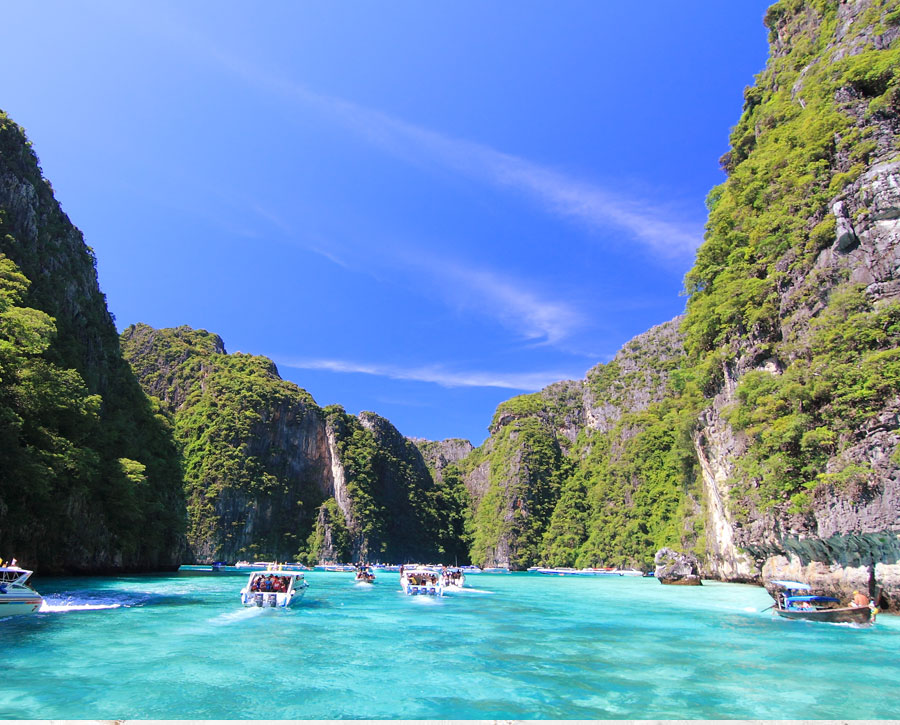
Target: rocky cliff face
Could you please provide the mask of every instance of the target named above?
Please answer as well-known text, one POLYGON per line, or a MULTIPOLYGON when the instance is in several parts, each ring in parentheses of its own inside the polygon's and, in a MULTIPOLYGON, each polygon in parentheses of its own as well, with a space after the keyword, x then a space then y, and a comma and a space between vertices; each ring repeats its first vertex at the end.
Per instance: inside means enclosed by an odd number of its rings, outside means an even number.
POLYGON ((370 412, 352 416, 336 405, 322 410, 305 391, 281 379, 273 363, 265 358, 238 353, 229 355, 218 335, 185 327, 157 331, 146 325, 132 325, 122 335, 122 348, 145 390, 159 400, 172 419, 183 454, 189 518, 188 537, 194 559, 201 561, 247 559, 333 561, 394 561, 431 560, 452 549, 459 538, 448 521, 461 514, 458 504, 444 499, 455 481, 434 481, 420 451, 385 419, 370 412))
MULTIPOLYGON (((473 560, 484 565, 523 568, 540 563, 550 563, 548 532, 575 509, 581 518, 590 517, 588 498, 601 473, 591 469, 591 450, 604 451, 618 461, 628 457, 626 442, 646 427, 636 420, 622 426, 623 417, 638 416, 665 399, 671 375, 684 355, 679 331, 680 317, 640 335, 626 345, 610 363, 590 369, 583 381, 561 381, 537 393, 514 398, 499 405, 490 427, 490 438, 460 464, 471 500, 476 533, 473 545, 473 560)), ((577 533, 567 534, 560 548, 570 550, 571 559, 553 561, 559 565, 572 565, 588 533, 583 520, 576 524, 577 533)), ((616 554, 617 562, 600 561, 595 554, 583 566, 626 562, 627 556, 616 554)), ((636 478, 630 485, 640 487, 642 482, 636 478)))
POLYGON ((55 331, 39 354, 25 356, 25 348, 16 344, 23 357, 0 377, 0 408, 8 401, 13 415, 0 415, 3 438, 0 472, 0 548, 41 572, 142 570, 177 566, 183 554, 183 499, 177 453, 168 427, 157 418, 122 357, 114 324, 98 285, 94 256, 81 235, 62 211, 21 128, 0 111, 0 257, 11 260, 30 283, 22 304, 47 315, 47 326, 55 331))
POLYGON ((273 363, 265 358, 240 354, 228 355, 219 336, 186 327, 158 330, 142 324, 129 326, 122 334, 122 348, 146 391, 162 401, 172 417, 177 439, 182 445, 189 516, 188 538, 195 561, 254 559, 294 560, 306 545, 320 505, 330 496, 342 497, 342 483, 322 411, 305 391, 281 379, 273 363))
POLYGON ((899 392, 892 382, 897 338, 893 321, 900 288, 898 273, 900 230, 900 163, 897 141, 900 124, 900 13, 895 4, 860 1, 845 3, 777 3, 767 14, 772 50, 768 66, 747 91, 744 114, 732 137, 732 150, 724 159, 730 180, 715 192, 707 239, 689 281, 698 282, 689 305, 688 320, 695 341, 719 331, 717 354, 718 380, 695 437, 709 508, 707 575, 740 580, 778 575, 807 579, 841 595, 876 580, 892 603, 898 602, 900 508, 897 465, 899 392), (726 273, 706 274, 707 263, 740 245, 758 272, 744 283, 765 289, 765 315, 723 321, 701 333, 699 317, 712 318, 710 301, 727 288, 726 273), (797 223, 779 220, 769 212, 773 207, 797 215, 797 223), (744 230, 748 238, 740 242, 722 223, 744 230), (753 234, 776 233, 768 244, 753 241, 753 234), (757 193, 766 197, 769 209, 751 206, 757 193), (750 192, 750 174, 760 187, 750 192))

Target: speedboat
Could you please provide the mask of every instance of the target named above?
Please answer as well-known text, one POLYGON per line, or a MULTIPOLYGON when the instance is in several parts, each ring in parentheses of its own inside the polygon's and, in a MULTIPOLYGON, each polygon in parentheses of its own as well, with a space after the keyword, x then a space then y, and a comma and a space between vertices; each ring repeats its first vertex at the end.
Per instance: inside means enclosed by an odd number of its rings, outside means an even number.
POLYGON ((349 564, 318 564, 313 568, 318 571, 335 572, 356 572, 356 566, 349 564))
POLYGON ((7 616, 33 613, 39 610, 43 602, 42 596, 26 583, 33 572, 19 567, 14 564, 0 567, 0 618, 7 616))
POLYGON ((370 584, 374 582, 376 577, 369 567, 361 564, 356 570, 355 579, 356 583, 365 583, 370 584))
POLYGON ((310 585, 306 581, 303 573, 292 570, 285 570, 274 566, 265 570, 255 571, 251 574, 246 585, 241 591, 241 604, 246 607, 258 607, 286 609, 302 599, 306 589, 310 585))
POLYGON ((400 586, 407 595, 421 595, 444 596, 444 586, 441 568, 430 566, 412 565, 402 567, 400 574, 400 586))
POLYGON ((539 567, 533 570, 537 572, 537 573, 545 575, 570 576, 580 575, 582 571, 571 567, 539 567))
POLYGON ((510 573, 509 567, 505 566, 501 566, 497 567, 491 567, 483 568, 482 571, 484 573, 510 573))
POLYGON ((442 570, 442 581, 445 591, 461 590, 465 585, 465 575, 461 568, 455 567, 442 570))
POLYGON ((776 601, 771 608, 782 618, 834 623, 874 624, 878 610, 872 602, 862 605, 853 604, 841 607, 837 598, 810 594, 812 590, 809 584, 799 582, 782 580, 771 580, 767 589, 776 601))

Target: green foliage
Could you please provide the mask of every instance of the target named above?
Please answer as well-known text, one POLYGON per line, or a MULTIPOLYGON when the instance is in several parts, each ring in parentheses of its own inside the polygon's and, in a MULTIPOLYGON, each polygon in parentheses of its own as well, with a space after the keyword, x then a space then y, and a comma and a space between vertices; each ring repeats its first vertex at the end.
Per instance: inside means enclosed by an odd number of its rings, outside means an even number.
POLYGON ((473 537, 470 551, 473 563, 482 564, 504 554, 498 547, 505 541, 508 564, 514 568, 525 568, 538 562, 543 535, 548 525, 559 494, 561 482, 569 470, 553 430, 538 417, 523 417, 510 421, 495 434, 490 459, 489 488, 479 504, 473 520, 473 537))
POLYGON ((348 562, 351 558, 351 537, 342 512, 335 498, 328 498, 320 507, 315 526, 307 541, 306 549, 301 550, 294 556, 298 560, 304 561, 309 565, 315 565, 322 559, 321 552, 325 550, 326 534, 330 532, 331 542, 331 549, 334 553, 334 563, 348 562))
POLYGON ((188 544, 196 551, 209 551, 214 559, 236 559, 250 556, 283 560, 293 556, 301 542, 307 541, 314 526, 314 518, 323 498, 313 473, 299 470, 291 464, 292 451, 282 449, 272 431, 280 420, 309 417, 319 420, 321 413, 309 394, 292 383, 282 380, 269 359, 240 353, 226 354, 219 338, 205 331, 183 327, 158 331, 145 325, 131 325, 122 335, 122 347, 145 388, 161 399, 173 403, 167 407, 182 454, 188 521, 188 544), (242 534, 249 516, 254 518, 253 534, 249 539, 242 534))
POLYGON ((765 508, 790 500, 795 509, 807 499, 794 497, 823 483, 838 480, 834 476, 823 474, 825 463, 850 441, 862 424, 882 407, 885 401, 900 393, 900 305, 893 303, 874 308, 861 286, 846 284, 835 289, 825 310, 812 321, 809 339, 795 351, 795 357, 780 376, 762 371, 750 372, 743 377, 737 391, 738 404, 729 417, 731 424, 750 435, 750 449, 738 464, 744 479, 757 484, 746 492, 765 508))
POLYGON ((539 413, 544 410, 544 402, 539 393, 516 396, 515 397, 500 404, 496 410, 491 423, 492 428, 497 426, 503 417, 514 416, 524 416, 539 413))
POLYGON ((175 565, 181 558, 184 524, 182 494, 177 453, 170 429, 141 390, 120 352, 117 333, 97 283, 95 257, 58 205, 22 129, 0 111, 0 173, 6 181, 0 191, 0 252, 3 295, 0 335, 0 548, 17 552, 31 564, 45 571, 102 567, 145 568, 175 565), (26 193, 35 214, 25 213, 14 197, 26 193), (123 468, 122 459, 144 467, 140 477, 134 465, 123 468))
POLYGON ((695 418, 694 402, 688 395, 670 397, 640 413, 626 413, 610 433, 593 432, 585 435, 580 445, 583 457, 572 475, 565 483, 543 543, 542 562, 556 566, 634 566, 651 569, 654 554, 661 547, 689 548, 695 543, 696 533, 688 523, 697 515, 691 497, 696 487, 696 461, 690 434, 695 418))

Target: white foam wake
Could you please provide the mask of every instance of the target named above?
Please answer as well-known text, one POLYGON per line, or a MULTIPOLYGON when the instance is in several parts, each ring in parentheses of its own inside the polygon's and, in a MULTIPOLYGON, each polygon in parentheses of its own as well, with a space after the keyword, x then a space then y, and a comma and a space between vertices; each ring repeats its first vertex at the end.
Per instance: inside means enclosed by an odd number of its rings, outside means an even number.
POLYGON ((49 601, 45 599, 39 609, 39 613, 59 612, 112 609, 123 607, 122 603, 114 603, 92 604, 60 603, 53 601, 49 601))

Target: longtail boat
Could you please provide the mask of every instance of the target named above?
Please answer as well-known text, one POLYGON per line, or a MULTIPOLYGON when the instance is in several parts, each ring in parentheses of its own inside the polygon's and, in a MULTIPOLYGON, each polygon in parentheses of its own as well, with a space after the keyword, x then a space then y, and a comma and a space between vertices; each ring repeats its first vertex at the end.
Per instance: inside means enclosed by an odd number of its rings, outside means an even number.
POLYGON ((768 583, 775 588, 774 593, 770 592, 775 599, 774 612, 783 618, 832 623, 874 624, 878 610, 873 604, 841 606, 839 600, 833 597, 812 595, 810 585, 799 582, 780 580, 773 580, 768 583))

